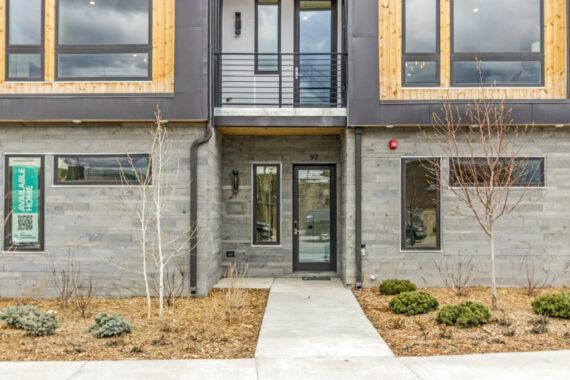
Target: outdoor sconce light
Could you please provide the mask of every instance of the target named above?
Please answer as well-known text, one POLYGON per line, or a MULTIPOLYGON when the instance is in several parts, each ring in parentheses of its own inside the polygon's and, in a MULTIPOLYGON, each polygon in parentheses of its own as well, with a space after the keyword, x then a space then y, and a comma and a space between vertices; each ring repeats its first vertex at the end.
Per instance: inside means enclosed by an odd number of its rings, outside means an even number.
POLYGON ((241 18, 241 12, 235 12, 235 35, 239 36, 240 34, 241 36, 241 29, 242 25, 241 18))
POLYGON ((239 190, 239 171, 235 170, 232 171, 233 176, 232 183, 232 189, 234 194, 237 194, 239 190))
POLYGON ((394 150, 398 148, 398 144, 397 140, 391 140, 389 143, 389 148, 392 150, 394 150))

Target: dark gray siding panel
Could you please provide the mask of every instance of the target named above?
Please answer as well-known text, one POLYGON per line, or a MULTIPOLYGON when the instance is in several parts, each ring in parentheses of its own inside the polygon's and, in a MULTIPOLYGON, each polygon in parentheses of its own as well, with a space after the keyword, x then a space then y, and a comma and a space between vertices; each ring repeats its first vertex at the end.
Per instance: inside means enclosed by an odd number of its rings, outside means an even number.
POLYGON ((533 104, 533 121, 537 124, 570 124, 570 104, 533 104))
POLYGON ((208 115, 207 94, 207 16, 207 0, 176 0, 175 93, 171 94, 100 95, 92 96, 87 95, 27 96, 0 96, 0 120, 70 120, 74 119, 87 120, 144 120, 153 119, 153 112, 157 104, 161 106, 165 118, 172 120, 206 120, 208 115))

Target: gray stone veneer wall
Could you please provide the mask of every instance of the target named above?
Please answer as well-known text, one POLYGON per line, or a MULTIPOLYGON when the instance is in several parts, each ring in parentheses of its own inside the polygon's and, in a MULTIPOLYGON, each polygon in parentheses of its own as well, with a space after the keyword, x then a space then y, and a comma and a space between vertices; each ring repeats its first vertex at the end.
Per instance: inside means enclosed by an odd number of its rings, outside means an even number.
MULTIPOLYGON (((53 295, 52 285, 49 280, 52 260, 59 268, 65 265, 68 252, 72 252, 81 268, 81 274, 84 279, 92 277, 99 294, 113 296, 141 295, 144 291, 141 275, 118 269, 108 262, 129 266, 134 271, 140 267, 137 225, 134 215, 123 207, 121 199, 124 187, 92 186, 53 186, 53 155, 69 153, 107 153, 148 152, 149 141, 142 124, 98 125, 83 124, 78 126, 50 126, 34 127, 0 126, 0 147, 3 153, 45 153, 45 253, 28 253, 24 252, 8 253, 0 257, 0 297, 18 297, 23 295, 34 297, 53 295)), ((215 135, 209 144, 201 147, 199 155, 200 185, 200 219, 204 219, 203 226, 208 233, 201 234, 199 268, 198 266, 200 294, 204 294, 220 275, 219 252, 220 240, 218 236, 220 214, 219 181, 220 164, 219 159, 220 136, 215 135)), ((169 124, 172 154, 168 171, 174 192, 166 219, 166 228, 176 234, 189 230, 190 184, 190 143, 203 134, 203 124, 169 124), (178 164, 179 168, 178 177, 173 176, 178 164)))
POLYGON ((221 175, 222 163, 221 159, 222 151, 222 135, 215 130, 209 142, 199 148, 198 185, 198 274, 198 296, 206 296, 208 292, 222 276, 221 233, 222 209, 222 190, 221 175))
MULTIPOLYGON (((235 260, 239 263, 248 263, 249 275, 254 277, 289 276, 293 275, 292 268, 292 187, 293 163, 337 163, 337 186, 340 186, 340 142, 338 136, 243 136, 224 136, 223 145, 223 162, 222 177, 223 199, 222 243, 224 265, 227 266, 235 260), (277 246, 252 246, 252 163, 281 163, 281 244, 277 246), (238 170, 240 182, 238 195, 233 194, 231 184, 233 170, 238 170), (235 251, 235 258, 231 259, 226 257, 226 251, 235 251), (311 161, 310 153, 318 153, 318 160, 311 161)), ((341 268, 343 253, 339 242, 337 256, 337 265, 341 268)), ((342 234, 342 226, 339 222, 338 235, 342 234)), ((340 203, 340 190, 337 195, 337 203, 340 203)))
MULTIPOLYGON (((448 261, 473 259, 476 265, 473 283, 479 285, 488 285, 488 242, 469 210, 462 206, 448 189, 442 193, 442 252, 400 252, 400 245, 400 165, 402 156, 438 155, 439 150, 437 146, 426 144, 418 134, 417 128, 365 128, 363 140, 363 242, 366 246, 367 255, 363 259, 363 272, 366 286, 372 286, 382 279, 395 277, 411 279, 421 286, 443 286, 434 263, 444 260, 448 261), (397 139, 400 147, 394 151, 388 150, 389 139, 397 139), (376 275, 377 281, 370 281, 370 275, 376 275)), ((555 278, 554 284, 570 284, 570 154, 570 128, 537 128, 525 145, 525 155, 546 157, 546 189, 530 189, 524 202, 515 213, 499 222, 496 236, 498 285, 521 285, 525 277, 521 262, 526 255, 536 264, 537 276, 549 275, 555 278)))

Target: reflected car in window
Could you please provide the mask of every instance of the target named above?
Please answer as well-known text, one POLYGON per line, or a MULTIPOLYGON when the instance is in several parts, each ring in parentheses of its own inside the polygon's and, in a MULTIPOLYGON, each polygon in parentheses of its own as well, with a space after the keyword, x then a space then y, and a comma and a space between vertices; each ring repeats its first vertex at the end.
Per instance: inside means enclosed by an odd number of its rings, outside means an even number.
POLYGON ((415 211, 406 213, 406 239, 408 244, 413 246, 418 242, 423 241, 426 237, 426 233, 424 224, 422 220, 419 215, 419 211, 415 211))

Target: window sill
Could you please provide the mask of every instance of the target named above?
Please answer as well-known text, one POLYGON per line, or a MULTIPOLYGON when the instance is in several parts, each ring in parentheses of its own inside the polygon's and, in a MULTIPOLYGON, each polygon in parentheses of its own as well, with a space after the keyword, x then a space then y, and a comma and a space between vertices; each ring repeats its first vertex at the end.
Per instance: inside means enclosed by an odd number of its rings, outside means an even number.
POLYGON ((47 254, 47 252, 45 250, 41 251, 32 251, 20 250, 16 250, 8 251, 2 250, 1 252, 0 250, 0 255, 6 255, 14 253, 14 254, 18 253, 29 254, 47 254))

